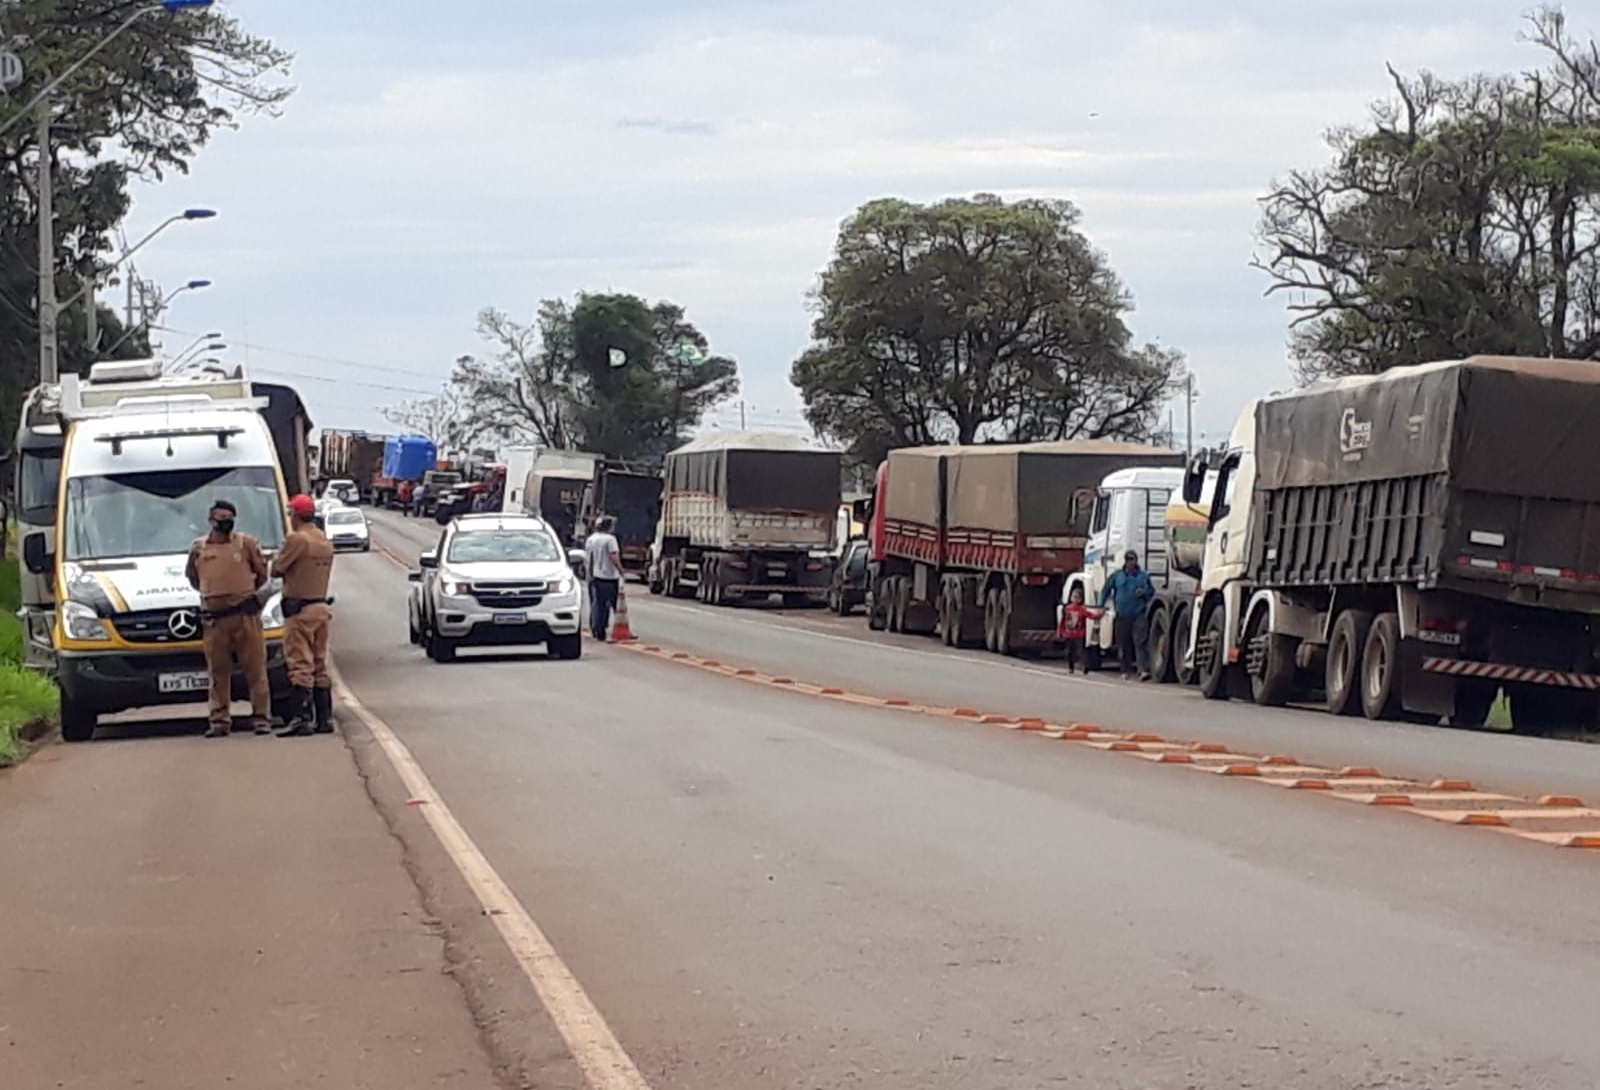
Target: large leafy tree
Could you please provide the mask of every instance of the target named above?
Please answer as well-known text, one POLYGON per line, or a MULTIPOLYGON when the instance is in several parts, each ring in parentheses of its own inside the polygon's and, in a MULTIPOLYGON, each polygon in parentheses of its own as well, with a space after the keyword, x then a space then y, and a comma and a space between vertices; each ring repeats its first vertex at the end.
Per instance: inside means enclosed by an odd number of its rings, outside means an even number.
MULTIPOLYGON (((112 233, 129 208, 128 182, 133 178, 159 179, 172 170, 182 172, 218 129, 233 127, 246 113, 275 112, 293 90, 283 82, 291 56, 266 40, 247 34, 236 20, 217 11, 148 14, 135 22, 59 88, 51 98, 57 297, 70 299, 88 278, 102 276, 113 255, 112 233)), ((37 142, 34 118, 21 118, 0 137, 0 356, 0 428, 11 434, 21 393, 37 381, 37 142)), ((0 28, 25 62, 26 82, 0 101, 0 124, 10 122, 39 89, 101 43, 140 6, 125 0, 13 0, 0 9, 0 28)), ((82 313, 60 315, 62 369, 76 370, 89 360, 82 313)), ((109 345, 122 334, 113 312, 101 313, 102 342, 109 345)))
POLYGON ((541 304, 534 324, 519 323, 496 309, 481 313, 478 332, 495 350, 490 360, 467 356, 459 359, 453 383, 485 428, 496 432, 526 434, 542 445, 587 450, 629 460, 656 460, 687 438, 707 410, 738 391, 737 366, 733 359, 710 354, 708 339, 686 318, 683 308, 666 301, 651 303, 627 294, 581 294, 574 303, 550 299, 541 304))
POLYGON ((1529 17, 1526 38, 1543 51, 1546 67, 1518 75, 1479 75, 1451 82, 1426 73, 1408 78, 1390 69, 1396 95, 1374 107, 1368 125, 1339 128, 1328 136, 1334 159, 1323 169, 1290 173, 1265 199, 1257 264, 1273 279, 1269 292, 1285 293, 1291 315, 1291 348, 1301 379, 1378 372, 1400 365, 1486 353, 1589 358, 1600 356, 1600 46, 1573 41, 1560 10, 1546 7, 1529 17))
POLYGON ((990 194, 927 205, 884 199, 864 205, 840 230, 835 255, 814 292, 813 343, 791 368, 814 428, 840 441, 859 460, 873 463, 891 448, 904 445, 1149 436, 1182 359, 1178 353, 1151 345, 1135 346, 1124 318, 1131 304, 1117 276, 1078 229, 1079 212, 1066 200, 1030 200, 1008 203, 990 194))

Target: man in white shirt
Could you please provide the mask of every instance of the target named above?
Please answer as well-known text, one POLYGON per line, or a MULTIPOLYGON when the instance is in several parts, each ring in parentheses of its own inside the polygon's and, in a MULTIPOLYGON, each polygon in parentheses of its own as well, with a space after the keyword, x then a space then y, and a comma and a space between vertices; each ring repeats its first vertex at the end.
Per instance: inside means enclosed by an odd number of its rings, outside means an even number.
POLYGON ((597 640, 605 642, 609 630, 611 613, 615 607, 623 574, 621 569, 619 544, 613 533, 615 519, 611 516, 602 516, 597 522, 596 531, 589 535, 584 545, 585 561, 589 588, 591 632, 597 640))

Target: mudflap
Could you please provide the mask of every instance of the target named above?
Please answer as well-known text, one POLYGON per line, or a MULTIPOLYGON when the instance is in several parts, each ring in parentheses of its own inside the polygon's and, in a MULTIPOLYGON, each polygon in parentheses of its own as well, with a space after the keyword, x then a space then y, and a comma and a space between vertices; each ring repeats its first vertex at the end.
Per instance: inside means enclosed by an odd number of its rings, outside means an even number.
POLYGON ((1418 715, 1444 717, 1454 716, 1456 709, 1456 679, 1447 675, 1426 672, 1422 665, 1425 658, 1439 656, 1439 649, 1413 639, 1400 640, 1400 666, 1401 706, 1405 712, 1418 715))

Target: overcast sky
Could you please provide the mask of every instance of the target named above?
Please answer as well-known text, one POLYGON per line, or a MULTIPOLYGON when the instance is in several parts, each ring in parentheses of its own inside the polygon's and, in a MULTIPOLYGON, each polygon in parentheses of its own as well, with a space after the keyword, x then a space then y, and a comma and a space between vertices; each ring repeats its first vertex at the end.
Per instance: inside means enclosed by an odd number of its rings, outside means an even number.
MULTIPOLYGON (((141 254, 141 271, 170 287, 199 276, 216 286, 177 299, 167 324, 191 333, 218 330, 255 374, 298 384, 320 425, 383 429, 378 407, 437 390, 459 354, 479 351, 474 315, 489 304, 530 319, 538 299, 594 289, 675 299, 721 351, 739 359, 752 425, 800 427, 799 401, 786 376, 810 329, 804 295, 828 259, 839 222, 863 202, 888 195, 923 200, 977 192, 1070 198, 1133 295, 1135 335, 1185 350, 1201 385, 1195 427, 1206 436, 1225 434, 1246 397, 1287 385, 1284 311, 1249 264, 1259 196, 1276 174, 1326 161, 1321 135, 1329 125, 1357 120, 1388 87, 1384 62, 1451 75, 1535 66, 1539 56, 1519 40, 1519 6, 1499 0, 1348 0, 1315 8, 1261 0, 1152 0, 1118 3, 1039 0, 570 1, 518 0, 227 0, 227 11, 295 53, 296 94, 280 119, 252 118, 205 149, 190 176, 138 187, 130 236, 188 205, 218 208, 218 219, 175 226, 141 254)), ((1600 31, 1580 5, 1568 5, 1582 36, 1600 31)))

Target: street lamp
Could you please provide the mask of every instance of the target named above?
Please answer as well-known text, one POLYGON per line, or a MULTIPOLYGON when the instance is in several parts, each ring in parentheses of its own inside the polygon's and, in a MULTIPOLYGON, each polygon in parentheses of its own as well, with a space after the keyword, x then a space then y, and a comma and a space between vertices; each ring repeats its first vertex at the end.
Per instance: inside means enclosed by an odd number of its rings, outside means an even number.
POLYGON ((227 345, 219 341, 213 341, 202 346, 198 343, 193 345, 175 358, 169 371, 176 371, 194 362, 194 357, 200 352, 214 352, 226 350, 227 345))
POLYGON ((0 126, 0 136, 37 109, 39 172, 38 197, 39 264, 38 315, 40 330, 40 383, 54 383, 58 378, 57 331, 58 307, 55 292, 54 214, 49 97, 53 92, 141 18, 148 14, 210 8, 214 0, 162 0, 136 10, 63 72, 48 83, 14 115, 0 126))
MULTIPOLYGON (((202 290, 211 286, 213 282, 208 279, 195 279, 187 282, 169 293, 159 301, 156 307, 156 314, 161 315, 178 295, 188 291, 202 290)), ((106 350, 106 356, 110 356, 135 333, 141 330, 149 331, 149 317, 147 309, 144 317, 138 325, 130 324, 124 331, 121 337, 106 350)), ((84 289, 90 296, 91 329, 96 327, 93 318, 95 304, 93 298, 93 283, 84 289)), ((91 349, 93 346, 92 341, 97 338, 97 332, 91 336, 91 349)), ((210 335, 216 337, 221 333, 210 335)))

